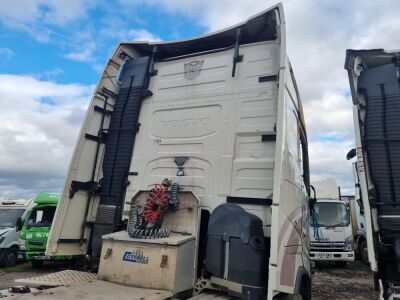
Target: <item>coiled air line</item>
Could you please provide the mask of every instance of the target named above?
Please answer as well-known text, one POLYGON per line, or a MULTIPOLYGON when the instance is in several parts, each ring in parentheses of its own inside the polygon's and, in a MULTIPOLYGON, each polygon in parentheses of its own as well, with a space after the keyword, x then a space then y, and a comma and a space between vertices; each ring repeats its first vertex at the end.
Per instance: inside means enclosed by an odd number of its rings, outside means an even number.
POLYGON ((163 217, 168 210, 175 211, 179 208, 180 203, 178 195, 178 192, 180 188, 179 184, 175 183, 171 186, 169 198, 167 194, 168 185, 163 184, 163 185, 156 184, 154 188, 150 192, 143 209, 142 213, 140 214, 137 206, 133 207, 131 213, 131 220, 127 226, 127 230, 130 237, 135 238, 151 239, 152 238, 161 238, 168 237, 171 231, 168 228, 162 227, 163 217))

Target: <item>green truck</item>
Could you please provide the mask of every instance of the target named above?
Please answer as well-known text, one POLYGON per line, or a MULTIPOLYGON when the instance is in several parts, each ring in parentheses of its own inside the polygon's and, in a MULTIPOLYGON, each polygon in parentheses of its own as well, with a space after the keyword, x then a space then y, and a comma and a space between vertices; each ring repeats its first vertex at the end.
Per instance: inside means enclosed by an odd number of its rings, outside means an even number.
POLYGON ((45 256, 46 245, 51 226, 59 199, 59 194, 46 192, 41 192, 34 198, 34 204, 24 221, 20 223, 21 231, 19 243, 19 258, 27 261, 31 261, 33 267, 36 268, 41 266, 45 260, 51 261, 70 260, 71 256, 45 256))

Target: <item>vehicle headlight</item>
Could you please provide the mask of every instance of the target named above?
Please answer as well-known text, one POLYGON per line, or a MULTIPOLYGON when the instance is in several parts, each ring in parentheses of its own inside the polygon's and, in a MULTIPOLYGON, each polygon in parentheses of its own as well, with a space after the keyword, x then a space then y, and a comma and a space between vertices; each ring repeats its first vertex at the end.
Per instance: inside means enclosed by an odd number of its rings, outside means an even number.
POLYGON ((4 236, 0 236, 0 245, 5 239, 5 237, 4 236))
POLYGON ((349 237, 345 239, 345 243, 344 250, 347 251, 353 251, 353 241, 352 237, 349 237))
POLYGON ((20 238, 18 242, 19 246, 19 249, 22 250, 26 250, 25 241, 26 240, 21 239, 20 238))

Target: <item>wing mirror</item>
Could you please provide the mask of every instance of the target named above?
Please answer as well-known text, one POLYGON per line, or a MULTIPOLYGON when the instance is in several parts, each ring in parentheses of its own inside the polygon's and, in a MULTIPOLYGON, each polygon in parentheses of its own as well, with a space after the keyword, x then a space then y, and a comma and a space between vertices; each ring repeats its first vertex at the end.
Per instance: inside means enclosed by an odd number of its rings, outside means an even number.
POLYGON ((349 160, 355 157, 356 155, 356 150, 357 149, 353 148, 347 153, 346 158, 348 160, 349 160))
POLYGON ((317 201, 315 188, 311 185, 310 186, 310 187, 313 192, 313 197, 312 195, 309 199, 309 206, 310 212, 313 210, 315 205, 317 201))
POLYGON ((21 230, 24 224, 24 222, 23 222, 21 217, 19 217, 16 222, 16 230, 17 232, 21 230))

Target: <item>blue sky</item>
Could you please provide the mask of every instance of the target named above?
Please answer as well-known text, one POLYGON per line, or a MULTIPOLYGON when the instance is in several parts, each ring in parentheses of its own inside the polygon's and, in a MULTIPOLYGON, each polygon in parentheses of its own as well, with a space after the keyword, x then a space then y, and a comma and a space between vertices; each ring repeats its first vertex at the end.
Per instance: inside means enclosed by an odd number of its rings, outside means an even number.
MULTIPOLYGON (((0 72, 10 74, 29 74, 46 79, 52 79, 62 83, 71 83, 94 84, 98 79, 99 73, 117 42, 123 39, 143 38, 169 40, 183 38, 201 34, 205 32, 206 28, 193 22, 189 27, 190 20, 180 15, 178 18, 176 13, 168 13, 153 6, 143 6, 137 11, 134 6, 124 11, 123 5, 112 4, 103 5, 105 2, 96 6, 88 6, 86 13, 86 18, 82 18, 61 26, 54 22, 36 22, 30 24, 32 31, 28 31, 20 28, 11 28, 7 22, 0 23, 0 44, 3 51, 3 58, 0 63, 0 72)), ((43 6, 43 12, 52 8, 43 6)))
MULTIPOLYGON (((0 197, 32 196, 39 190, 61 191, 69 162, 85 112, 101 70, 114 47, 120 40, 171 40, 189 37, 225 28, 240 22, 277 3, 270 0, 112 0, 0 0, 0 137, 0 197)), ((368 1, 364 0, 283 0, 287 24, 287 48, 303 102, 310 146, 311 180, 321 180, 331 176, 337 180, 345 193, 352 193, 353 188, 351 163, 344 158, 347 152, 354 145, 352 110, 347 75, 343 68, 345 50, 349 48, 360 49, 378 48, 399 49, 400 23, 400 7, 397 0, 368 1)))

